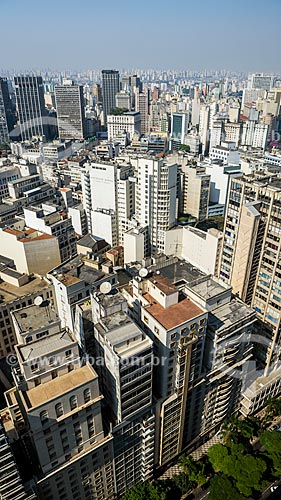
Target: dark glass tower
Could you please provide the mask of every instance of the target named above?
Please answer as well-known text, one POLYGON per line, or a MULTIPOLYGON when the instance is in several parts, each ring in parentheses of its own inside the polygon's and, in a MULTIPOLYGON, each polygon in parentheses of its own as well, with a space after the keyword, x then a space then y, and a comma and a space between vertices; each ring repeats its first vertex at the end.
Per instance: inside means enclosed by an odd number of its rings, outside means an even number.
POLYGON ((112 109, 115 108, 115 97, 118 92, 120 88, 119 79, 119 71, 113 70, 102 70, 102 80, 103 98, 103 102, 104 122, 107 123, 107 115, 110 114, 112 109))

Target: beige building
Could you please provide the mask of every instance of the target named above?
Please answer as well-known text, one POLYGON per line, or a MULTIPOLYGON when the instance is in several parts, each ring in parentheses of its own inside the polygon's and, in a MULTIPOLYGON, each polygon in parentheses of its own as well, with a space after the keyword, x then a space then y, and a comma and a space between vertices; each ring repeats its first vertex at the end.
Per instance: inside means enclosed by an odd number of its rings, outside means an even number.
POLYGON ((279 269, 280 265, 281 239, 281 217, 280 213, 281 201, 281 179, 279 175, 268 175, 264 173, 259 173, 232 180, 229 191, 224 232, 224 239, 220 269, 220 277, 233 286, 233 290, 248 304, 254 308, 260 321, 259 326, 260 339, 258 352, 260 359, 269 370, 277 361, 280 354, 280 330, 281 274, 279 269))
POLYGON ((11 227, 0 228, 0 236, 1 254, 14 260, 18 272, 27 274, 28 275, 33 273, 37 274, 44 275, 53 268, 60 264, 61 260, 58 238, 24 226, 24 221, 22 221, 22 229, 18 229, 11 227))
POLYGON ((39 500, 70 500, 94 498, 98 500, 112 499, 114 495, 114 479, 112 435, 104 433, 101 411, 103 397, 99 390, 98 376, 92 367, 80 359, 78 344, 67 330, 61 330, 60 321, 53 310, 43 304, 30 306, 12 314, 19 342, 17 349, 19 366, 15 374, 15 387, 6 392, 7 412, 11 417, 10 426, 29 432, 30 442, 36 451, 39 473, 36 480, 39 500))
POLYGON ((3 265, 3 257, 1 257, 1 266, 2 268, 0 276, 1 279, 0 284, 0 360, 14 351, 14 347, 17 342, 13 323, 11 317, 11 311, 20 309, 33 304, 36 297, 41 296, 44 300, 48 300, 51 304, 55 305, 53 287, 50 282, 39 277, 30 278, 17 272, 13 269, 7 267, 8 262, 3 265), (20 282, 24 277, 24 283, 20 282))
POLYGON ((205 170, 203 167, 187 165, 182 167, 183 177, 183 213, 191 215, 199 220, 207 218, 208 214, 208 208, 210 192, 210 176, 205 174, 205 170))

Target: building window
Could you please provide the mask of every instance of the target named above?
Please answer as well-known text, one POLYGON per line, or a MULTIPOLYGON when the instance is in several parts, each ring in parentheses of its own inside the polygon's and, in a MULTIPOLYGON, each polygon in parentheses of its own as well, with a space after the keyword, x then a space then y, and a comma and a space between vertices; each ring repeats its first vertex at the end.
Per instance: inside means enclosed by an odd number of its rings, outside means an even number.
POLYGON ((63 411, 63 407, 62 403, 57 403, 55 407, 56 415, 58 418, 62 416, 64 412, 63 411))
POLYGON ((76 396, 71 396, 70 401, 69 399, 70 405, 71 410, 73 410, 78 407, 78 403, 77 398, 76 396))
POLYGON ((66 353, 65 354, 66 358, 69 358, 72 354, 72 350, 68 350, 64 352, 66 353))
POLYGON ((45 409, 44 411, 40 412, 40 418, 41 422, 43 425, 47 423, 48 421, 48 413, 45 409))
POLYGON ((91 400, 91 392, 90 388, 88 388, 84 390, 84 402, 87 403, 91 400))

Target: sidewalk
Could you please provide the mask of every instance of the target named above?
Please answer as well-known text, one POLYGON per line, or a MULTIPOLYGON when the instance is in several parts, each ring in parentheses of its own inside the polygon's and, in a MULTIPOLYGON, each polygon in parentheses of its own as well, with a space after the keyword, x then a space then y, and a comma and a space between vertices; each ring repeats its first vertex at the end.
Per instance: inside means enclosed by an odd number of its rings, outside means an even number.
MULTIPOLYGON (((195 461, 199 460, 202 456, 206 454, 209 448, 213 445, 219 443, 221 443, 222 440, 219 434, 218 434, 214 436, 208 441, 196 449, 194 452, 190 453, 190 455, 195 461)), ((170 479, 174 476, 179 474, 182 472, 182 468, 178 465, 174 465, 167 469, 165 473, 159 478, 161 480, 170 479)))

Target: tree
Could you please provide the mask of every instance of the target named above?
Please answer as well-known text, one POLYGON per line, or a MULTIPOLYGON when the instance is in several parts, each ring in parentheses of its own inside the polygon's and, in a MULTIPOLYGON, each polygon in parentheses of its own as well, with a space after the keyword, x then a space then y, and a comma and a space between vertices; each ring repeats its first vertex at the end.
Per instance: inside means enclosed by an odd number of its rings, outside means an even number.
POLYGON ((181 144, 179 147, 179 151, 191 152, 190 151, 190 147, 189 145, 181 144))
POLYGON ((281 433, 277 431, 271 431, 267 430, 262 434, 260 438, 260 442, 265 450, 266 454, 273 463, 274 470, 272 471, 275 476, 281 473, 281 433))
POLYGON ((266 414, 266 418, 272 420, 274 417, 281 416, 281 398, 271 398, 267 401, 266 414))
POLYGON ((267 468, 265 461, 261 458, 258 458, 246 453, 246 451, 242 444, 232 444, 232 446, 228 448, 223 445, 218 444, 211 447, 208 452, 209 459, 216 473, 219 471, 228 476, 234 479, 236 488, 246 497, 251 495, 254 490, 260 491, 263 485, 263 475, 267 468))
POLYGON ((137 485, 130 489, 122 498, 122 500, 168 500, 170 491, 169 487, 165 486, 165 484, 159 482, 159 483, 154 482, 152 483, 148 482, 144 482, 137 485))
POLYGON ((210 485, 209 500, 216 500, 220 499, 227 500, 245 500, 245 497, 241 495, 231 482, 226 476, 222 475, 216 475, 211 481, 210 485))
POLYGON ((173 477, 173 480, 178 488, 180 489, 182 494, 184 494, 186 493, 193 488, 194 484, 184 472, 180 473, 180 474, 173 477))
POLYGON ((257 458, 251 455, 242 455, 240 452, 235 455, 231 454, 225 459, 223 471, 226 475, 231 476, 236 481, 235 486, 245 497, 250 496, 253 492, 253 490, 260 491, 263 486, 263 480, 262 482, 263 475, 267 468, 265 461, 261 458, 257 458))
POLYGON ((260 420, 256 417, 249 417, 243 420, 241 420, 235 416, 234 416, 224 423, 222 433, 224 442, 229 445, 241 443, 249 448, 249 444, 254 436, 258 436, 261 428, 261 424, 260 420))
POLYGON ((209 458, 209 460, 215 472, 218 472, 223 470, 224 462, 225 458, 229 455, 227 447, 221 444, 216 444, 212 446, 211 446, 208 451, 207 453, 209 458))
POLYGON ((196 484, 200 486, 206 483, 208 479, 206 476, 205 471, 205 464, 201 461, 194 461, 192 457, 190 456, 181 456, 179 462, 179 466, 180 464, 183 470, 183 471, 187 476, 190 482, 194 484, 195 485, 196 484))

